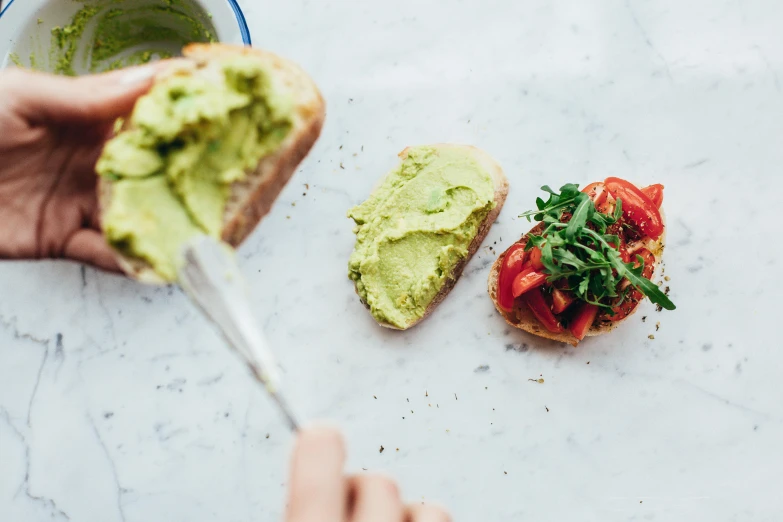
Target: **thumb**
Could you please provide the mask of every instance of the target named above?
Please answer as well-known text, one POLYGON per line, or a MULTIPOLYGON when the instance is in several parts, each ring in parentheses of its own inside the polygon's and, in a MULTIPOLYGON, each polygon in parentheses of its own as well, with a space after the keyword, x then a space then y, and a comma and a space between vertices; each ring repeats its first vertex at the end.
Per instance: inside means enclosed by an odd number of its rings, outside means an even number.
POLYGON ((151 86, 155 75, 167 65, 163 61, 152 64, 129 68, 108 73, 73 78, 21 70, 7 71, 8 76, 3 83, 10 83, 10 101, 22 117, 33 123, 88 124, 113 120, 130 112, 139 96, 143 95, 151 86))

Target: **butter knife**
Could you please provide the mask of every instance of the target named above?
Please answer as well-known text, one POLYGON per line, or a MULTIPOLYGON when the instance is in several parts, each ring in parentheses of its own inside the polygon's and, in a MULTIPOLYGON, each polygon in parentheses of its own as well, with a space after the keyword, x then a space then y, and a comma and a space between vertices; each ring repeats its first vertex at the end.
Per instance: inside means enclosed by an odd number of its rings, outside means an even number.
POLYGON ((183 254, 184 262, 178 274, 181 287, 197 307, 220 331, 228 345, 247 365, 256 381, 264 387, 278 407, 292 431, 298 431, 300 423, 284 399, 280 389, 280 379, 277 362, 251 312, 246 283, 236 263, 234 252, 226 245, 208 236, 202 235, 184 245, 183 254))

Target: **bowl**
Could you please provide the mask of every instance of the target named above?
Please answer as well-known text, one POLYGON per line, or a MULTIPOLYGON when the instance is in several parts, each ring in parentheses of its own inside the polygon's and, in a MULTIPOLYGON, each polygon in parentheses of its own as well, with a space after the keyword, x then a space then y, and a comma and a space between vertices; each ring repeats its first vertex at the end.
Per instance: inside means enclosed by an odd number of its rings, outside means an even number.
POLYGON ((178 55, 186 43, 216 41, 228 43, 250 45, 251 37, 243 14, 236 0, 9 0, 0 12, 0 68, 12 66, 24 67, 57 74, 74 75, 96 73, 178 55))

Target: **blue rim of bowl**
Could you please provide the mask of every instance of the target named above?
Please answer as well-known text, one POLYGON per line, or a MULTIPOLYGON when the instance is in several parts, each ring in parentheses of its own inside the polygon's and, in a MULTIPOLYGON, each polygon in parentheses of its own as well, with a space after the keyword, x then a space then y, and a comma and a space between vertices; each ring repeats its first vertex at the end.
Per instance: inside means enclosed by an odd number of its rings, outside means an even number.
MULTIPOLYGON (((248 26, 242 10, 238 3, 238 0, 227 0, 235 15, 238 24, 242 39, 244 44, 250 46, 252 42, 248 26)), ((13 4, 15 0, 10 0, 5 6, 0 9, 0 18, 13 4)), ((0 8, 2 3, 2 0, 0 0, 0 8)))
MULTIPOLYGON (((248 26, 244 15, 238 3, 238 0, 228 0, 235 14, 238 23, 242 38, 244 44, 250 46, 252 43, 250 34, 248 26)), ((15 0, 11 0, 12 2, 15 0)))

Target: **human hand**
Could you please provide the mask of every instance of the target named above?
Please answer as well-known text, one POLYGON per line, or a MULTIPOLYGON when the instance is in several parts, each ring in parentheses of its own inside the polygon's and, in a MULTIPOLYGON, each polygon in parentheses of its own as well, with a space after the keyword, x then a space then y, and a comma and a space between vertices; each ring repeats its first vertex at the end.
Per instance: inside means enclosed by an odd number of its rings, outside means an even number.
POLYGON ((92 264, 108 270, 118 270, 115 257, 99 230, 94 166, 116 118, 130 112, 137 98, 150 88, 154 74, 163 66, 158 63, 104 74, 72 78, 14 69, 0 70, 0 259, 47 258, 67 258, 92 264))
POLYGON ((343 440, 339 433, 327 428, 313 428, 301 432, 296 443, 291 465, 291 475, 289 483, 289 501, 286 522, 447 522, 451 520, 447 513, 439 508, 421 504, 402 504, 396 482, 382 476, 369 474, 346 476, 343 470, 345 455, 343 440))

